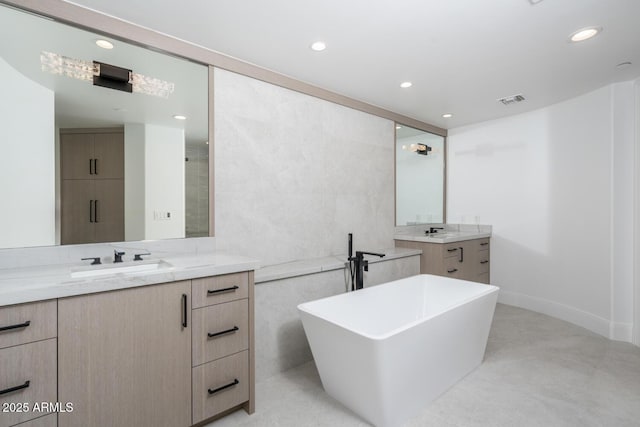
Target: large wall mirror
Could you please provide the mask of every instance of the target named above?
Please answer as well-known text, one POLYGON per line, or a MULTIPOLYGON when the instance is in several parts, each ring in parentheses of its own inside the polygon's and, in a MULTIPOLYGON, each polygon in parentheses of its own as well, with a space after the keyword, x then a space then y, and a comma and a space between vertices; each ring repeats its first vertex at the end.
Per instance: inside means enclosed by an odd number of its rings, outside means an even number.
POLYGON ((445 167, 445 137, 410 127, 402 124, 396 124, 396 140, 395 145, 396 167, 396 225, 400 226, 430 223, 445 223, 444 189, 445 167))
POLYGON ((0 179, 0 248, 209 236, 208 66, 203 65, 100 35, 0 4, 0 73, 3 91, 0 101, 0 179))

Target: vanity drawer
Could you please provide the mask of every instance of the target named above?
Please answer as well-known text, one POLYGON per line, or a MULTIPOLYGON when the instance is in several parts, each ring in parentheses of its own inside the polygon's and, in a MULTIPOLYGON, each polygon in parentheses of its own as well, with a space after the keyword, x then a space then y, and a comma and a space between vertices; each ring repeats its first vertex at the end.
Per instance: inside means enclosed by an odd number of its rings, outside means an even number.
POLYGON ((34 402, 57 402, 57 340, 55 338, 7 348, 0 350, 0 391, 14 390, 0 394, 0 409, 7 403, 29 404, 29 412, 13 412, 3 413, 0 417, 0 427, 6 427, 44 415, 42 412, 34 412, 34 402))
POLYGON ((245 351, 193 368, 192 373, 193 423, 195 424, 249 400, 249 368, 248 351, 245 351))
POLYGON ((486 284, 490 284, 490 276, 489 272, 487 272, 478 275, 476 281, 480 283, 486 284))
POLYGON ((451 242, 453 243, 444 244, 442 249, 443 253, 443 258, 453 258, 451 257, 459 258, 461 250, 460 247, 461 246, 460 242, 451 242))
POLYGON ((444 260, 444 270, 443 275, 447 277, 451 277, 456 278, 460 277, 462 269, 462 263, 459 262, 458 258, 449 257, 444 260))
POLYGON ((244 299, 197 309, 192 311, 192 357, 193 367, 247 349, 249 340, 248 319, 248 299, 244 299))
POLYGON ((239 273, 195 279, 192 282, 192 308, 196 308, 223 303, 248 297, 248 272, 239 273))
POLYGON ((475 240, 474 241, 478 251, 487 250, 489 250, 490 246, 490 239, 488 238, 484 238, 475 240))
POLYGON ((477 273, 479 274, 488 273, 490 264, 489 253, 488 251, 480 251, 478 254, 478 258, 477 273))
POLYGON ((57 335, 57 304, 56 300, 16 305, 0 308, 0 348, 4 348, 54 337, 57 335))

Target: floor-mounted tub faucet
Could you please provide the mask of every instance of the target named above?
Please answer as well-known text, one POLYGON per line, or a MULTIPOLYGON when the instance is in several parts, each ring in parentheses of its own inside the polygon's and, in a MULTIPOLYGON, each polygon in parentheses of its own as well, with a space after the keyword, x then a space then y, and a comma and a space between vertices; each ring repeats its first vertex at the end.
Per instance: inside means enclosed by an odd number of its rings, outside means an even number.
POLYGON ((356 251, 356 256, 352 256, 353 240, 352 232, 348 234, 349 238, 348 242, 349 250, 349 257, 348 257, 350 272, 352 283, 351 290, 358 290, 363 288, 364 272, 368 270, 368 260, 364 260, 364 255, 368 255, 377 256, 383 258, 385 254, 363 251, 356 251))

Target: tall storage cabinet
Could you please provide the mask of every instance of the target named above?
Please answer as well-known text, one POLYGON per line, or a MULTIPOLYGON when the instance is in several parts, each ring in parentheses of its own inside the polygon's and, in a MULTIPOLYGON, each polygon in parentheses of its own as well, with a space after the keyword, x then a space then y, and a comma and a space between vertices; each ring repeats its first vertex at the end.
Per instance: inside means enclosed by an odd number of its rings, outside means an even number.
POLYGON ((122 127, 112 129, 64 129, 60 131, 61 185, 61 244, 75 244, 120 241, 124 241, 124 133, 122 127))

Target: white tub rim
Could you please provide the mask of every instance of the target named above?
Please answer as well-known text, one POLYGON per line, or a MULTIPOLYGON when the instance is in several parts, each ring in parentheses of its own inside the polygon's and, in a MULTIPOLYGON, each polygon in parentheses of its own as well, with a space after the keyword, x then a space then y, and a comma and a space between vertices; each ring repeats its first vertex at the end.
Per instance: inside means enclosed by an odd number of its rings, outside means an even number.
MULTIPOLYGON (((351 293, 349 292, 331 296, 303 303, 297 306, 298 310, 321 319, 338 327, 368 339, 378 341, 384 340, 403 332, 416 326, 443 315, 452 310, 474 300, 500 290, 498 286, 466 281, 462 281, 472 283, 486 287, 486 289, 472 295, 467 298, 461 299, 446 307, 438 313, 423 317, 417 320, 409 322, 387 332, 378 334, 371 334, 360 331, 328 318, 324 315, 307 307, 316 302, 342 297, 351 293)), ((409 278, 420 276, 450 279, 446 277, 428 274, 420 274, 388 282, 382 284, 359 290, 356 292, 366 292, 379 286, 390 285, 409 278)))

